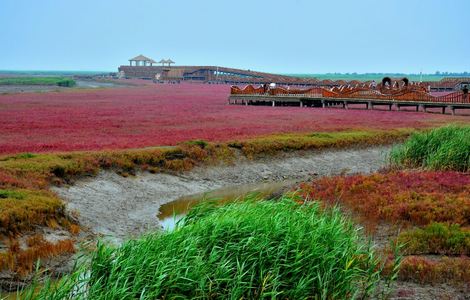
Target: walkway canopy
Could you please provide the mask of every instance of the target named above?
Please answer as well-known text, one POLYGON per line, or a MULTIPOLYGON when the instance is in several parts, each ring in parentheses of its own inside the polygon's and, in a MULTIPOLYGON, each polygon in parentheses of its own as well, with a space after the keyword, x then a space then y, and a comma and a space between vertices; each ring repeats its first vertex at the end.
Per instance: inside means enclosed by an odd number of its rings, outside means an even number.
POLYGON ((132 66, 134 62, 134 66, 146 66, 148 65, 153 66, 151 65, 158 63, 152 59, 147 57, 143 55, 139 55, 131 59, 129 59, 130 65, 131 66, 132 66))

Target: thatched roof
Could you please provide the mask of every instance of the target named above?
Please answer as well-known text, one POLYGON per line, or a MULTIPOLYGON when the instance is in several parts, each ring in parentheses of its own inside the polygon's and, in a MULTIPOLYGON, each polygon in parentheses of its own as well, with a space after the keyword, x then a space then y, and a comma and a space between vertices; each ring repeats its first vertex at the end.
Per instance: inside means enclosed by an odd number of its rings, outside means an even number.
POLYGON ((157 63, 154 60, 143 55, 139 55, 131 59, 128 60, 130 61, 144 61, 152 63, 157 63))

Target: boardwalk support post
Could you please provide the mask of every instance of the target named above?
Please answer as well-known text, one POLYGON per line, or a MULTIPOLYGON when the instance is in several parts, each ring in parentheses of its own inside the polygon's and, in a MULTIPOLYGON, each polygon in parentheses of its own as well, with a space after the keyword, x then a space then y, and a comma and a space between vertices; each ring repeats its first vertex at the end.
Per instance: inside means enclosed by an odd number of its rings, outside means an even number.
POLYGON ((450 110, 452 115, 455 115, 455 107, 453 106, 448 106, 448 107, 450 110))
POLYGON ((372 110, 373 108, 373 104, 370 100, 367 104, 367 109, 372 110))
POLYGON ((272 107, 275 107, 275 101, 272 101, 272 107))
POLYGON ((343 104, 343 108, 348 109, 348 105, 347 101, 344 101, 343 104))
POLYGON ((426 112, 426 107, 423 105, 419 105, 417 109, 417 111, 422 110, 420 111, 426 112))
POLYGON ((325 108, 326 106, 325 100, 321 100, 322 108, 325 108))
POLYGON ((442 114, 445 114, 445 110, 446 108, 444 105, 442 108, 442 114))
POLYGON ((300 102, 300 106, 302 109, 303 106, 303 102, 301 100, 300 102))

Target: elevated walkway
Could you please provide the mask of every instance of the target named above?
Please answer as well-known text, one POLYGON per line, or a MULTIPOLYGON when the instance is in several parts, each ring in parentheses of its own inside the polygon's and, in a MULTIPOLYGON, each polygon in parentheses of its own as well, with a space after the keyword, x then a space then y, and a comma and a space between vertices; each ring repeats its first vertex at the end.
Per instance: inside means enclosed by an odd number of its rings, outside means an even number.
POLYGON ((470 104, 469 95, 460 91, 437 97, 426 92, 419 86, 405 87, 393 89, 348 88, 340 90, 320 88, 319 87, 303 90, 290 90, 282 88, 267 89, 263 87, 254 88, 253 86, 248 86, 243 89, 233 86, 228 100, 228 104, 235 105, 258 105, 281 106, 318 107, 324 108, 329 107, 341 107, 348 110, 353 105, 364 105, 366 109, 374 109, 374 107, 385 106, 390 110, 394 109, 399 110, 404 107, 414 107, 416 111, 421 111, 426 112, 432 108, 439 108, 443 115, 447 111, 454 115, 457 110, 466 109, 470 109, 470 104))

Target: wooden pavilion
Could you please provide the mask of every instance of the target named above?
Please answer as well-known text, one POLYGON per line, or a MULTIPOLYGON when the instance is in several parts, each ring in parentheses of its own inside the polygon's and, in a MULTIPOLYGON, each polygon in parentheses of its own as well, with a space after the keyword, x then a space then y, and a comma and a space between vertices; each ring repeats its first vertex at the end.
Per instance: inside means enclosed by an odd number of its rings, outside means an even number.
POLYGON ((143 55, 139 55, 131 59, 129 59, 130 65, 132 67, 134 62, 134 66, 153 66, 151 65, 158 63, 152 59, 147 57, 143 55))

